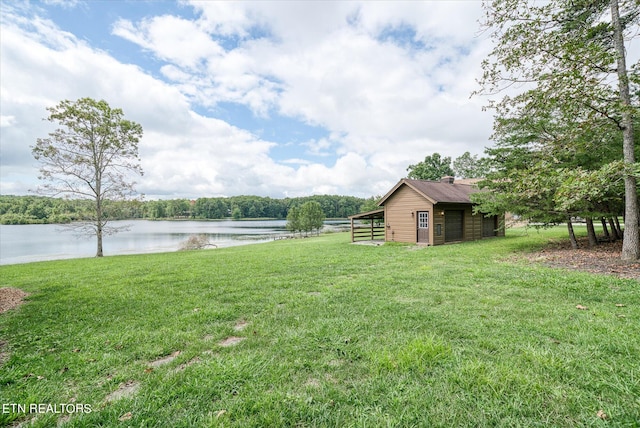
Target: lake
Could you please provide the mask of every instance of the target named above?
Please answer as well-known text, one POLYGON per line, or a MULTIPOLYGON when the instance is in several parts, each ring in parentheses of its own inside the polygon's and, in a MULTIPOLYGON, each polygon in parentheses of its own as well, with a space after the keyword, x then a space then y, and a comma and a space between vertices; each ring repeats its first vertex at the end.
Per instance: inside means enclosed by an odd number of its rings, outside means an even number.
MULTIPOLYGON (((210 243, 215 244, 218 248, 269 241, 280 235, 288 234, 285 228, 286 220, 259 220, 235 221, 231 220, 209 221, 163 221, 131 220, 129 221, 114 221, 109 224, 115 226, 130 225, 129 230, 103 237, 103 250, 105 256, 114 255, 177 251, 190 236, 204 234, 208 237, 210 243)), ((77 236, 72 232, 64 229, 64 225, 46 224, 48 225, 0 225, 0 265, 69 258, 94 257, 96 252, 96 236, 77 236)), ((331 224, 346 223, 343 221, 330 221, 331 224)))

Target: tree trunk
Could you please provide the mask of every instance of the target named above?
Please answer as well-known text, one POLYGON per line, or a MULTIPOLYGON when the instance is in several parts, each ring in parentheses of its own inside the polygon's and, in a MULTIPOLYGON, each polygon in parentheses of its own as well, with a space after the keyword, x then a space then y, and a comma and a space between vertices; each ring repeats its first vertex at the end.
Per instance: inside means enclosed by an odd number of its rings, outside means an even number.
POLYGON ((616 216, 615 215, 614 220, 616 227, 617 233, 620 239, 623 239, 624 235, 622 228, 621 228, 618 216, 616 216))
POLYGON ((101 222, 98 222, 96 230, 97 242, 97 250, 96 257, 103 257, 103 245, 102 240, 103 242, 103 235, 102 226, 101 222))
POLYGON ((621 237, 618 232, 616 225, 613 218, 609 217, 608 221, 611 229, 611 233, 613 241, 616 241, 621 238, 621 237))
POLYGON ((575 234, 572 224, 571 220, 569 217, 567 220, 567 225, 570 239, 571 243, 573 249, 578 249, 578 243, 575 234))
POLYGON ((96 217, 95 226, 97 242, 97 248, 96 257, 103 257, 103 212, 102 201, 100 192, 101 188, 101 182, 100 177, 98 173, 96 173, 96 217))
POLYGON ((601 217, 601 221, 603 229, 604 236, 606 240, 610 242, 612 241, 610 233, 609 234, 607 223, 605 218, 603 217, 601 217))
MULTIPOLYGON (((632 108, 626 62, 624 41, 619 13, 618 0, 610 0, 612 23, 614 34, 614 43, 617 56, 617 70, 619 86, 619 94, 622 110, 623 150, 624 160, 627 166, 635 163, 633 119, 631 112, 632 108)), ((638 208, 637 185, 635 177, 625 172, 624 180, 625 186, 625 228, 621 258, 626 261, 634 261, 640 259, 640 228, 638 208)))
POLYGON ((588 236, 589 247, 593 247, 598 245, 597 237, 596 236, 594 227, 593 220, 590 216, 589 218, 586 218, 586 221, 588 236))

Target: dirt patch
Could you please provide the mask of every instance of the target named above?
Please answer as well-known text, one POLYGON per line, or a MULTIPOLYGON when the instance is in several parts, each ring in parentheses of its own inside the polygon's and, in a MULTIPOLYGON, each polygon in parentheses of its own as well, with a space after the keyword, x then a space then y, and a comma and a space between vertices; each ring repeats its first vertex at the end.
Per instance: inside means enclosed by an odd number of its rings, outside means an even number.
POLYGON ((156 368, 169 363, 176 359, 179 355, 180 355, 181 351, 176 351, 172 353, 171 354, 156 360, 149 363, 149 367, 156 368))
POLYGON ((248 325, 248 322, 245 320, 241 320, 237 322, 234 327, 234 331, 241 331, 245 329, 248 325))
POLYGON ((227 347, 234 346, 246 339, 243 337, 230 336, 223 340, 219 342, 218 343, 219 346, 223 347, 227 347))
POLYGON ((185 363, 180 364, 180 365, 173 371, 178 372, 185 370, 188 367, 200 361, 200 358, 197 356, 185 363))
POLYGON ((321 385, 320 381, 318 379, 314 378, 310 378, 305 382, 304 386, 312 388, 319 388, 321 385))
POLYGON ((569 240, 553 241, 543 249, 537 252, 516 256, 517 259, 524 258, 532 262, 541 263, 546 266, 582 271, 599 274, 613 275, 620 278, 640 280, 640 263, 636 262, 632 263, 624 262, 620 259, 622 248, 622 241, 610 242, 603 242, 593 248, 589 248, 587 239, 581 239, 579 243, 579 249, 572 249, 569 240))
POLYGON ((23 303, 23 299, 29 295, 29 294, 19 289, 15 288, 8 287, 0 288, 0 314, 17 307, 23 303))
POLYGON ((118 389, 107 395, 106 400, 108 402, 116 401, 122 398, 130 397, 134 395, 140 387, 140 383, 135 381, 130 380, 125 383, 120 385, 118 389))

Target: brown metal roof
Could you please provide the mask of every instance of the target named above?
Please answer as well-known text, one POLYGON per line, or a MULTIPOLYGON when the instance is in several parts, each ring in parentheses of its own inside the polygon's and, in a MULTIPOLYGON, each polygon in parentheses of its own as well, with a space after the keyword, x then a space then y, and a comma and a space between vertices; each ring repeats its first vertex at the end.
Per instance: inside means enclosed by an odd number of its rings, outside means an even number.
POLYGON ((384 219, 384 208, 357 214, 350 216, 347 217, 350 219, 384 219))
POLYGON ((379 206, 383 206, 385 201, 402 185, 406 185, 414 190, 433 203, 471 203, 469 196, 473 193, 480 191, 477 187, 473 185, 422 180, 408 179, 402 179, 385 195, 379 203, 379 206))

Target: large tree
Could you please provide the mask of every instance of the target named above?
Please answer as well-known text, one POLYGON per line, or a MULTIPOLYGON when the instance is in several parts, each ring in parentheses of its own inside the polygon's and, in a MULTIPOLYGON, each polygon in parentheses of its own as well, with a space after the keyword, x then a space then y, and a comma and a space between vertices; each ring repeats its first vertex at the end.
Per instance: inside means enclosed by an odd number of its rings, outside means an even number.
MULTIPOLYGON (((489 107, 496 108, 497 127, 509 120, 517 120, 528 126, 527 119, 535 116, 547 120, 549 127, 539 127, 530 144, 545 167, 540 169, 540 174, 567 168, 567 164, 556 165, 557 154, 569 155, 586 140, 600 132, 611 140, 609 130, 613 125, 622 138, 622 149, 610 161, 623 160, 622 171, 625 187, 625 231, 622 258, 626 260, 637 260, 640 256, 640 241, 633 124, 638 115, 638 98, 630 85, 638 82, 639 64, 627 70, 625 59, 625 40, 638 36, 637 30, 640 19, 638 0, 551 0, 544 2, 513 0, 492 0, 484 3, 486 13, 484 22, 496 45, 483 65, 484 72, 480 82, 483 89, 478 92, 489 95, 505 94, 502 98, 489 102, 489 107), (561 120, 566 120, 576 126, 562 126, 561 120)), ((602 162, 589 165, 574 165, 588 170, 604 168, 602 162)))
POLYGON ((472 155, 467 151, 453 161, 453 170, 456 176, 462 178, 483 178, 487 176, 491 170, 489 160, 486 158, 476 155, 472 155))
POLYGON ((47 138, 39 138, 31 153, 41 164, 40 177, 45 183, 38 191, 51 195, 64 195, 74 198, 93 200, 93 209, 90 217, 78 225, 82 233, 96 234, 97 242, 96 257, 103 257, 103 235, 118 232, 118 228, 108 226, 109 217, 106 210, 110 201, 123 200, 128 199, 135 195, 134 183, 131 179, 132 174, 142 174, 138 153, 138 144, 143 132, 141 125, 125 119, 121 109, 111 108, 105 100, 98 101, 90 98, 82 98, 75 101, 66 100, 53 107, 47 109, 49 113, 48 120, 57 124, 61 127, 50 133, 47 138))
POLYGON ((323 225, 326 217, 319 202, 315 201, 307 201, 299 207, 295 205, 290 208, 288 212, 286 228, 293 232, 307 233, 316 230, 319 232, 323 225))
POLYGON ((433 155, 429 155, 421 162, 411 165, 407 169, 408 173, 408 178, 427 180, 439 180, 443 177, 448 176, 453 176, 454 172, 451 166, 451 157, 443 157, 438 153, 434 153, 433 155))

